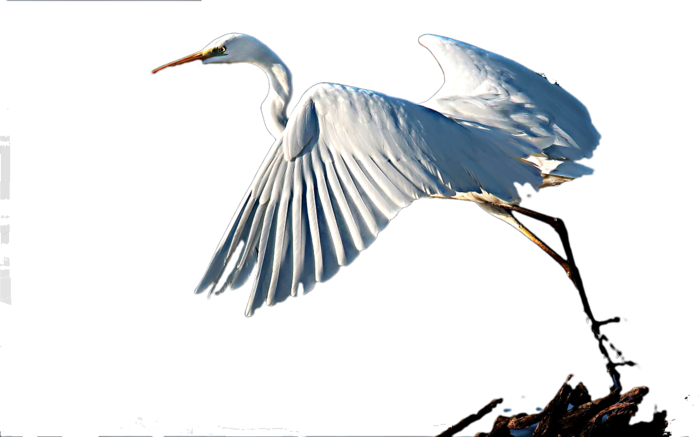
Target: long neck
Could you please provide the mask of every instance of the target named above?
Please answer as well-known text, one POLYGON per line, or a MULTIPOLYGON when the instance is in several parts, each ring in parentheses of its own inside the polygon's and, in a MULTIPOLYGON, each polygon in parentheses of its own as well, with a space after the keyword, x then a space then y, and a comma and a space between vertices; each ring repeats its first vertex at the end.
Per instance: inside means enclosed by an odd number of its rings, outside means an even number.
POLYGON ((287 123, 287 108, 291 98, 292 90, 291 73, 287 67, 276 54, 270 50, 263 58, 254 63, 259 67, 267 74, 269 81, 269 92, 262 105, 263 118, 268 131, 277 139, 283 131, 287 123))

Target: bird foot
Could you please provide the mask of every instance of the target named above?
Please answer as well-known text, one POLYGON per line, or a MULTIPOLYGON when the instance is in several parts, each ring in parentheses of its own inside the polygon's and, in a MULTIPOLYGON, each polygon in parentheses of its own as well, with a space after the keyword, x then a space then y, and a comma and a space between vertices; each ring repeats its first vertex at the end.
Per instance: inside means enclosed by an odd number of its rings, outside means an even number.
POLYGON ((614 316, 588 321, 587 325, 595 336, 595 340, 599 346, 603 349, 604 355, 604 363, 609 379, 609 389, 612 390, 618 387, 628 387, 636 374, 643 373, 643 364, 639 361, 626 356, 624 350, 617 346, 606 331, 611 326, 629 326, 629 317, 616 314, 614 316))

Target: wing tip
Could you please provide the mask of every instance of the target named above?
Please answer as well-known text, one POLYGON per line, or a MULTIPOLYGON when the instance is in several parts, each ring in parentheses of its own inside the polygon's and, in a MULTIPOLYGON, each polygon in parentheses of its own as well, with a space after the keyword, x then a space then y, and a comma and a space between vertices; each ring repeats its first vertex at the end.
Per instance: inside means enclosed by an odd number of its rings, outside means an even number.
POLYGON ((429 51, 431 51, 430 47, 432 42, 437 40, 444 39, 445 37, 433 34, 426 33, 418 37, 418 44, 419 44, 424 47, 429 51))
POLYGON ((194 290, 194 294, 200 294, 204 293, 207 289, 211 287, 213 288, 211 283, 205 284, 203 280, 194 290))

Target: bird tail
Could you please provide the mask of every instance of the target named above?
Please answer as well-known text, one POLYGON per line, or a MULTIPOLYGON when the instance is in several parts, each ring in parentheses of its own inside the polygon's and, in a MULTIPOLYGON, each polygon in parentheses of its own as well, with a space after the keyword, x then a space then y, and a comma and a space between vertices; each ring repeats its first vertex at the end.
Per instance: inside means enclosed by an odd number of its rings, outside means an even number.
POLYGON ((531 163, 540 170, 543 180, 540 188, 559 185, 580 177, 592 174, 594 170, 591 168, 576 162, 569 160, 556 159, 551 157, 544 153, 537 153, 526 158, 525 160, 531 163))

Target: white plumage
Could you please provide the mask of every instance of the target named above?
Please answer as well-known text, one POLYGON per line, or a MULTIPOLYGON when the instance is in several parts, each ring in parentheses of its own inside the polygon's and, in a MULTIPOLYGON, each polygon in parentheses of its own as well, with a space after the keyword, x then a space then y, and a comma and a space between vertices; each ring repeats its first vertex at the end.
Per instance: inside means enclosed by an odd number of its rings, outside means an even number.
POLYGON ((434 35, 423 35, 419 42, 431 51, 444 71, 445 83, 431 99, 420 105, 371 91, 335 84, 322 83, 309 88, 288 118, 286 112, 291 93, 291 74, 276 54, 252 36, 231 33, 212 42, 204 50, 154 70, 199 59, 206 63, 250 62, 265 70, 270 80, 270 93, 262 106, 267 127, 277 137, 225 233, 196 292, 222 292, 226 287, 239 288, 258 266, 246 314, 250 315, 266 301, 270 305, 297 294, 300 283, 306 292, 334 275, 341 266, 351 263, 402 208, 422 197, 461 198, 478 202, 487 211, 513 224, 510 212, 500 206, 520 203, 515 183, 539 186, 553 185, 592 172, 573 161, 590 156, 600 139, 584 106, 563 89, 514 61, 461 42, 434 35))

